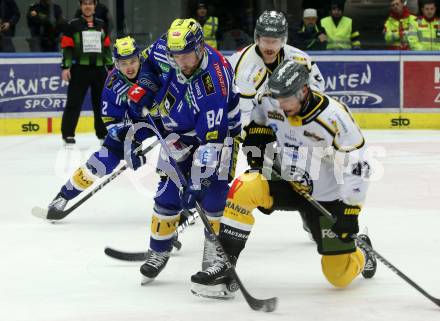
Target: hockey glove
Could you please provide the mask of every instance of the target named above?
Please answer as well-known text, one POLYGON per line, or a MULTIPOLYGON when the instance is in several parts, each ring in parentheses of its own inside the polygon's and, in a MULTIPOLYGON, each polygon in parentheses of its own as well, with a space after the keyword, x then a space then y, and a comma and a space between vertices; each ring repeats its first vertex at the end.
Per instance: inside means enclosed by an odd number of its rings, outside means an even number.
POLYGON ((196 186, 189 182, 188 186, 183 188, 182 189, 180 193, 181 201, 181 207, 189 210, 195 207, 196 201, 200 201, 203 197, 210 185, 210 181, 207 179, 203 179, 201 180, 201 184, 200 186, 196 186))
POLYGON ((273 132, 272 128, 265 126, 256 124, 253 120, 251 123, 244 128, 246 135, 243 142, 243 151, 246 155, 249 166, 253 169, 261 169, 263 166, 265 149, 267 145, 276 141, 276 137, 273 132))
POLYGON ((352 242, 350 235, 355 234, 359 232, 358 218, 361 208, 358 206, 353 206, 346 204, 342 201, 338 201, 331 212, 336 218, 336 222, 331 228, 334 233, 344 242, 352 242))
POLYGON ((136 170, 140 167, 144 165, 146 162, 146 156, 142 154, 142 143, 139 142, 135 140, 131 142, 131 148, 128 150, 124 156, 128 166, 129 167, 134 170, 136 170))
POLYGON ((125 137, 130 126, 122 123, 121 123, 113 125, 109 128, 107 128, 108 132, 108 136, 112 138, 114 140, 118 142, 124 142, 125 137))
POLYGON ((149 111, 153 107, 155 102, 154 98, 160 87, 160 81, 156 74, 149 72, 151 73, 145 73, 139 76, 138 84, 133 85, 129 90, 127 94, 129 99, 129 114, 132 119, 145 119, 145 113, 149 111))

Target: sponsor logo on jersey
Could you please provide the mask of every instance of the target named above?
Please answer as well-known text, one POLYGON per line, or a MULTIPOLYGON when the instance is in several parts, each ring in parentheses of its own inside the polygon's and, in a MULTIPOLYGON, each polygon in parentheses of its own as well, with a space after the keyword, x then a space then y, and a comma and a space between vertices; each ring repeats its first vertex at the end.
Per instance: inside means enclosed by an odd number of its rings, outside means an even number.
POLYGON ((322 141, 325 139, 312 132, 310 132, 306 130, 305 129, 303 134, 306 138, 307 137, 311 138, 317 141, 322 141))
POLYGON ((161 116, 168 116, 176 101, 176 98, 168 91, 165 96, 159 108, 161 116))
POLYGON ((199 81, 196 81, 194 84, 194 86, 196 90, 196 94, 199 99, 202 95, 201 89, 200 88, 199 81))
POLYGON ((159 86, 152 80, 147 77, 143 77, 139 79, 139 83, 143 85, 147 88, 151 89, 153 91, 157 92, 159 90, 159 86))
POLYGON ((164 63, 160 62, 158 63, 160 68, 164 73, 168 73, 170 70, 170 66, 164 63))
POLYGON ((177 95, 180 93, 180 92, 177 86, 174 82, 170 82, 172 83, 170 84, 173 89, 175 90, 177 95))
MULTIPOLYGON (((158 45, 157 43, 157 49, 164 51, 167 51, 167 49, 165 45, 159 43, 158 45)), ((150 46, 149 52, 151 52, 151 48, 150 46)))
POLYGON ((227 94, 227 92, 224 77, 222 72, 221 69, 220 65, 218 63, 214 63, 214 67, 216 74, 218 78, 219 83, 221 87, 221 91, 223 96, 226 96, 227 94))
POLYGON ((264 70, 265 72, 264 68, 260 68, 255 75, 252 80, 252 81, 254 84, 255 85, 259 84, 264 76, 265 75, 264 70))
POLYGON ((339 130, 338 123, 334 120, 329 119, 329 121, 335 133, 337 133, 339 130))
POLYGON ((245 208, 244 208, 239 205, 234 203, 227 199, 225 207, 240 214, 245 215, 249 215, 250 213, 250 211, 245 208))
POLYGON ((110 89, 113 87, 113 83, 117 78, 118 77, 114 74, 109 80, 107 84, 107 88, 110 89))
POLYGON ((206 95, 208 96, 215 93, 215 90, 213 82, 209 72, 206 72, 201 76, 205 91, 206 95))
POLYGON ((276 111, 269 111, 267 116, 269 119, 273 119, 277 120, 284 121, 285 117, 281 114, 276 111))
POLYGON ((206 135, 206 141, 213 140, 217 140, 218 138, 218 132, 217 130, 215 131, 207 132, 206 135))

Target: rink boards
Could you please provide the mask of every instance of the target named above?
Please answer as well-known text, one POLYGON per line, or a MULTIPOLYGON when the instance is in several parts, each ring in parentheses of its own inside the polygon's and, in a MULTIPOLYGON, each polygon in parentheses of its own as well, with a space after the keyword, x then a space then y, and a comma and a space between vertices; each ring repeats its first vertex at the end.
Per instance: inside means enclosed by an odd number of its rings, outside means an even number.
MULTIPOLYGON (((350 106, 357 121, 362 128, 379 129, 440 129, 440 54, 433 54, 425 52, 417 53, 411 52, 399 54, 388 51, 363 51, 334 53, 325 51, 312 54, 324 77, 326 93, 336 99, 346 103, 350 106)), ((0 54, 0 135, 6 135, 60 133, 60 118, 66 103, 67 84, 60 79, 60 54, 0 54)), ((84 101, 82 115, 77 132, 93 131, 93 120, 89 94, 84 101)))

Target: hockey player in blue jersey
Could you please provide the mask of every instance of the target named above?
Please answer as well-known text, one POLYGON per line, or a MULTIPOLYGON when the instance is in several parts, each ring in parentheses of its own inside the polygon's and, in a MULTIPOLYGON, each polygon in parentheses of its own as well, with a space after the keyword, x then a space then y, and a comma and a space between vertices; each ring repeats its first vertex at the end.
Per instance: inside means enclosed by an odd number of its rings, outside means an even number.
MULTIPOLYGON (((233 176, 231 163, 234 163, 234 151, 237 147, 232 138, 241 133, 240 112, 238 105, 239 95, 234 91, 233 71, 228 61, 218 52, 204 42, 201 26, 193 19, 176 19, 171 25, 168 32, 143 52, 144 59, 138 81, 129 91, 130 106, 141 118, 146 106, 149 113, 160 117, 164 126, 163 137, 170 137, 169 133, 180 138, 171 142, 173 156, 181 171, 187 175, 189 184, 187 188, 181 186, 179 181, 175 179, 166 155, 161 151, 158 166, 162 173, 155 198, 152 214, 150 243, 146 261, 141 268, 145 284, 154 280, 168 262, 173 235, 182 208, 193 208, 196 200, 200 203, 216 233, 219 233, 219 222, 224 208, 228 187, 228 176, 233 176), (152 85, 161 87, 155 96, 156 105, 152 106, 149 96, 152 85), (155 83, 155 78, 159 78, 159 84, 155 83)), ((202 265, 210 264, 217 253, 213 243, 206 232, 202 265)))
MULTIPOLYGON (((137 80, 141 63, 140 50, 136 45, 134 39, 128 36, 123 38, 117 39, 114 45, 113 55, 115 62, 115 68, 108 76, 102 94, 102 114, 103 120, 107 128, 108 133, 100 150, 92 154, 85 164, 79 167, 62 187, 58 194, 48 207, 48 211, 46 218, 52 220, 59 215, 52 215, 58 212, 63 211, 68 202, 90 187, 97 179, 113 172, 114 170, 125 157, 130 162, 132 158, 135 162, 129 166, 136 169, 142 165, 145 161, 145 156, 130 157, 130 155, 124 156, 124 144, 125 136, 132 125, 136 121, 136 117, 130 113, 127 97, 127 93, 129 89, 137 80)), ((140 141, 154 134, 150 131, 145 129, 137 132, 135 137, 138 141, 134 141, 133 145, 140 146, 140 141)))

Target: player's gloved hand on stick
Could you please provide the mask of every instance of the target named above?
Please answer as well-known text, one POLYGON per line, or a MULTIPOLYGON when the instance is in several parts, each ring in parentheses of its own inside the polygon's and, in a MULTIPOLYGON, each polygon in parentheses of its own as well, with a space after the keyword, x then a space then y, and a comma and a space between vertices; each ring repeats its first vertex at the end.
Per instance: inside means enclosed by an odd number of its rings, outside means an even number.
POLYGON ((348 242, 352 241, 350 235, 355 234, 359 232, 358 218, 361 208, 357 206, 348 205, 341 201, 339 201, 339 206, 334 207, 338 209, 333 209, 332 213, 336 218, 336 222, 331 228, 334 233, 343 241, 348 242))
POLYGON ((138 84, 135 84, 129 89, 127 94, 129 99, 129 114, 131 118, 136 119, 145 119, 145 113, 149 111, 153 107, 155 103, 154 99, 156 94, 159 89, 160 83, 159 79, 156 74, 149 72, 151 73, 144 73, 139 76, 138 84))
POLYGON ((117 124, 108 129, 108 136, 109 136, 114 140, 119 142, 123 142, 128 131, 130 126, 123 124, 117 124))
POLYGON ((136 170, 140 167, 144 165, 146 162, 146 156, 142 154, 142 143, 135 140, 133 142, 132 140, 129 150, 127 150, 124 156, 128 166, 129 167, 134 170, 136 170))
POLYGON ((253 169, 261 169, 263 166, 265 149, 268 144, 276 141, 276 137, 273 132, 272 128, 265 126, 259 125, 253 121, 244 128, 246 135, 243 142, 243 150, 246 154, 248 165, 253 169))

